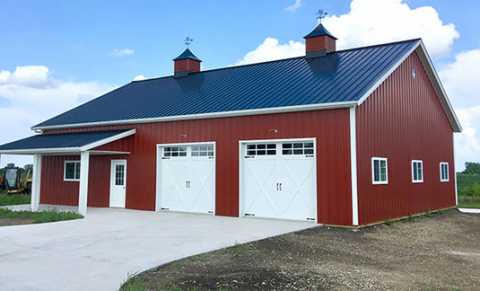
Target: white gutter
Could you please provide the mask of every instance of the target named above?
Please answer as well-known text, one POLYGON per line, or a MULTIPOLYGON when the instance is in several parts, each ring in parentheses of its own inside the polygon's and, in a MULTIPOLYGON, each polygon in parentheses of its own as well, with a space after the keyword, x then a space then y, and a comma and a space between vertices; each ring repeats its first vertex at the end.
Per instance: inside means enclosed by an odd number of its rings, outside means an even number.
POLYGON ((185 115, 181 115, 165 117, 145 118, 122 120, 105 121, 70 124, 49 126, 44 126, 32 127, 31 129, 35 131, 50 129, 55 129, 74 128, 83 127, 100 126, 115 125, 132 124, 145 123, 162 122, 183 120, 202 119, 227 117, 231 117, 251 115, 259 115, 264 114, 281 113, 303 111, 321 110, 328 109, 345 108, 357 105, 357 101, 348 101, 346 102, 337 102, 317 104, 301 105, 295 106, 279 107, 259 109, 243 110, 210 113, 206 113, 185 115))

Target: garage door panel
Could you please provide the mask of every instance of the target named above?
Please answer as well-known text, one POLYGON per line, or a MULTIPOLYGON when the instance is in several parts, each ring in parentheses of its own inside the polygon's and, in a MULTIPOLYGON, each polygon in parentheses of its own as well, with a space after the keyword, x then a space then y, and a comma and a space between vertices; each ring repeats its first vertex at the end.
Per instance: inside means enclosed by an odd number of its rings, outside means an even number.
MULTIPOLYGON (((313 147, 309 145, 304 149, 298 142, 296 144, 292 143, 287 146, 286 151, 282 143, 276 143, 276 151, 275 155, 269 156, 259 156, 251 151, 257 147, 245 145, 243 148, 242 165, 242 193, 243 213, 246 215, 252 215, 261 217, 306 220, 313 220, 316 216, 316 174, 315 157, 313 153, 313 147)), ((313 142, 307 141, 312 144, 313 142)))
POLYGON ((159 148, 158 182, 159 184, 157 196, 160 201, 159 205, 161 209, 166 209, 174 211, 205 213, 214 213, 215 200, 215 168, 214 149, 213 144, 203 144, 199 145, 183 145, 165 146, 159 148))

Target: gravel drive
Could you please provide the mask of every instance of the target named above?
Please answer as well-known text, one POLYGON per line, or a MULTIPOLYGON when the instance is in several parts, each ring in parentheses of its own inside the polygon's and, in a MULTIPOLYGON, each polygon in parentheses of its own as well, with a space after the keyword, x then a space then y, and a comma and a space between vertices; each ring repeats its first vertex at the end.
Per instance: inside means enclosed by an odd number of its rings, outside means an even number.
POLYGON ((357 231, 320 227, 229 248, 177 261, 143 273, 133 278, 133 282, 150 290, 160 290, 176 288, 183 290, 375 290, 480 290, 480 215, 459 213, 456 209, 445 212, 399 222, 371 227, 357 231))

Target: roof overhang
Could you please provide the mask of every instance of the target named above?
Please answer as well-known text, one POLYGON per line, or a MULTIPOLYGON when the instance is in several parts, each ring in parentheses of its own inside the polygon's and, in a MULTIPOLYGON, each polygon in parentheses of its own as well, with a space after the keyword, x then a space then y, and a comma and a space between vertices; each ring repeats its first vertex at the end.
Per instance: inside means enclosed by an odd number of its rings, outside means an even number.
MULTIPOLYGON (((116 151, 112 151, 94 150, 98 147, 124 138, 136 134, 136 129, 131 129, 105 138, 99 139, 84 145, 71 147, 53 147, 43 148, 39 147, 37 148, 33 146, 29 148, 14 149, 0 150, 0 154, 24 155, 41 154, 51 155, 56 154, 78 154, 82 152, 88 151, 94 154, 127 154, 130 152, 116 151)), ((59 136, 57 135, 50 135, 53 136, 59 136)))
POLYGON ((393 66, 358 100, 358 105, 360 105, 383 83, 405 60, 414 52, 416 52, 420 59, 435 90, 442 106, 446 114, 450 124, 454 132, 461 132, 462 128, 450 102, 447 94, 435 69, 432 61, 428 53, 422 40, 420 38, 416 45, 409 51, 393 66))

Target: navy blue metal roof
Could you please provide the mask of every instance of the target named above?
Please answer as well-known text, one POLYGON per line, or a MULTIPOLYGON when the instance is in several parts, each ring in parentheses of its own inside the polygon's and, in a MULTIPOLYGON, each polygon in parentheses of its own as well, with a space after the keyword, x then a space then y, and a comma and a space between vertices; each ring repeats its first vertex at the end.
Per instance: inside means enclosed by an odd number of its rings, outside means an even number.
POLYGON ((333 52, 323 56, 312 58, 299 57, 262 63, 225 68, 193 73, 185 77, 177 78, 171 76, 132 82, 111 92, 37 125, 33 128, 64 125, 72 126, 76 124, 100 122, 123 121, 137 119, 167 117, 197 114, 212 113, 294 106, 357 101, 371 88, 397 63, 419 43, 419 39, 333 52))
POLYGON ((189 48, 186 48, 184 52, 174 59, 174 61, 180 60, 189 59, 195 60, 201 62, 201 60, 193 54, 189 48))
POLYGON ((321 36, 329 36, 335 39, 337 39, 334 35, 329 32, 320 22, 315 29, 304 37, 305 39, 310 38, 321 36))
POLYGON ((0 151, 17 150, 45 149, 68 148, 78 148, 101 140, 106 139, 127 131, 129 130, 116 130, 112 131, 88 132, 77 133, 49 134, 36 135, 9 143, 0 146, 0 151))

